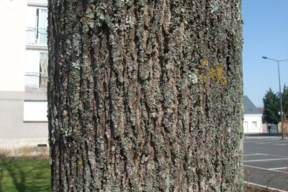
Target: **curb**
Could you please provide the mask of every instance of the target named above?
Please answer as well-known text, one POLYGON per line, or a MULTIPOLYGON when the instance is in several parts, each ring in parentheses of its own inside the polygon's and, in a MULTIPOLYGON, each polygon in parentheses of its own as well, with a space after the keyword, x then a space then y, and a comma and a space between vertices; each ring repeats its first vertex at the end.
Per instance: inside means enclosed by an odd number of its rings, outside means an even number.
POLYGON ((268 189, 275 190, 281 192, 288 192, 283 190, 282 190, 270 187, 258 184, 244 181, 245 184, 254 185, 255 186, 262 187, 268 189))
POLYGON ((248 139, 282 139, 282 137, 280 136, 276 136, 266 137, 268 136, 264 137, 266 136, 261 137, 251 136, 246 136, 243 138, 248 139))

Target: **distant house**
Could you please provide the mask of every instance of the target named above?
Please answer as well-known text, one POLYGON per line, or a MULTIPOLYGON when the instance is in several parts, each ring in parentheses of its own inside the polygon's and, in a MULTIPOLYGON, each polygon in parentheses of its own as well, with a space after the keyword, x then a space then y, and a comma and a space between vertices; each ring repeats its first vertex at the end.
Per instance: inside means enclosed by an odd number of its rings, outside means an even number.
POLYGON ((244 99, 244 125, 243 123, 244 129, 244 133, 261 133, 263 132, 262 127, 262 114, 251 101, 247 96, 244 96, 243 101, 244 99))

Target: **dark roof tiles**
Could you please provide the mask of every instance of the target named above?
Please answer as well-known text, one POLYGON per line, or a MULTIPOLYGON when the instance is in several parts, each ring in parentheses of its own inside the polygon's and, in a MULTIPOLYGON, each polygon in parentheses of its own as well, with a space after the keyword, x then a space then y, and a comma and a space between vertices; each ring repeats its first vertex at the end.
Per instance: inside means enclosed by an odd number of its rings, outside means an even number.
POLYGON ((244 103, 244 114, 262 114, 251 101, 247 96, 245 96, 243 97, 244 103))

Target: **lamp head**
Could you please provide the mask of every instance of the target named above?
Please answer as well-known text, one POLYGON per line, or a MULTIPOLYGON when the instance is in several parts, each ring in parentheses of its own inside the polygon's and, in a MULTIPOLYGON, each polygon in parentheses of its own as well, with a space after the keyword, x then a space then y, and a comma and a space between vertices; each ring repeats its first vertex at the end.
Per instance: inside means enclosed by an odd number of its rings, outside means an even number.
POLYGON ((267 57, 266 56, 262 56, 263 59, 267 59, 267 57))

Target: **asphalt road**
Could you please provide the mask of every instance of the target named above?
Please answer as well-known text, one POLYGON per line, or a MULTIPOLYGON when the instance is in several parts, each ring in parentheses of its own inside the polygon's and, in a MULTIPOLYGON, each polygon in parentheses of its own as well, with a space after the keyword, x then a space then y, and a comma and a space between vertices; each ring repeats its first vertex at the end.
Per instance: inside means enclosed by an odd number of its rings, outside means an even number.
POLYGON ((284 191, 288 191, 288 140, 282 140, 278 138, 250 138, 252 139, 246 138, 244 141, 244 172, 245 176, 244 178, 246 182, 254 183, 259 185, 266 186, 284 191))

